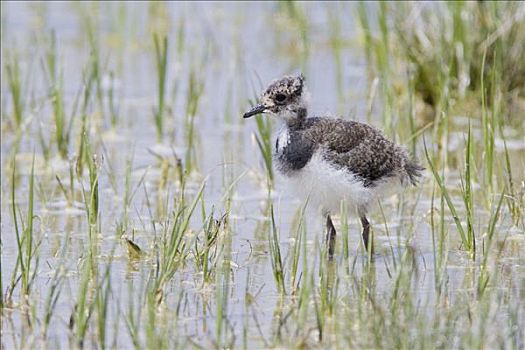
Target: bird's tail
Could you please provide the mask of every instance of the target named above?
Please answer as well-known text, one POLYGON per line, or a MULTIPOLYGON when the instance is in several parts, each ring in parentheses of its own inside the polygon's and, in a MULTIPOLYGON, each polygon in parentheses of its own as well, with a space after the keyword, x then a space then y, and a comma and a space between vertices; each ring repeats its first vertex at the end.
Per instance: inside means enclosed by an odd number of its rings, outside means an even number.
POLYGON ((419 179, 422 175, 422 172, 426 169, 420 165, 415 161, 411 160, 412 161, 408 161, 405 165, 405 169, 407 177, 407 178, 413 186, 416 186, 419 181, 419 179))

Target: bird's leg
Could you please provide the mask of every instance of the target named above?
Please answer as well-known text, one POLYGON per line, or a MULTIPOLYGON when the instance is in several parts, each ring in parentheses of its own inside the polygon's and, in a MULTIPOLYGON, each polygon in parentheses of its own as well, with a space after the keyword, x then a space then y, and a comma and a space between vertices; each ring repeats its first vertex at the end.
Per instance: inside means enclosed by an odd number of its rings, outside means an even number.
POLYGON ((326 226, 327 232, 326 241, 328 248, 328 259, 332 261, 334 255, 335 245, 336 231, 330 216, 331 215, 327 215, 326 226))
POLYGON ((363 228, 362 235, 364 245, 367 251, 368 251, 372 252, 373 248, 374 247, 369 247, 369 238, 370 226, 369 222, 364 214, 361 214, 360 217, 361 223, 363 228))

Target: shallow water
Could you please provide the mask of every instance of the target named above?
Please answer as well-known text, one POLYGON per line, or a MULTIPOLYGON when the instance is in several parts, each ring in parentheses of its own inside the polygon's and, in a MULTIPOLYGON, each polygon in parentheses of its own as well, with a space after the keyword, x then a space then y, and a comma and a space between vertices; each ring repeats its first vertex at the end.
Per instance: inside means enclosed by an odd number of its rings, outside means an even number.
MULTIPOLYGON (((56 178, 69 185, 70 163, 55 155, 51 104, 46 102, 48 87, 42 64, 49 32, 54 29, 64 80, 64 100, 68 116, 89 58, 85 20, 90 17, 99 40, 104 73, 102 91, 110 84, 109 71, 114 72, 119 121, 116 129, 111 129, 107 107, 101 115, 94 101, 91 106, 93 143, 102 165, 99 178, 100 230, 97 237, 99 272, 109 268, 110 300, 106 317, 107 347, 129 348, 134 345, 127 326, 133 310, 146 309, 146 292, 158 258, 158 242, 166 217, 176 205, 180 187, 176 180, 174 154, 184 160, 188 146, 186 102, 191 71, 204 86, 195 119, 195 172, 188 174, 186 193, 189 198, 197 193, 202 181, 206 182, 202 205, 218 219, 227 211, 230 185, 232 192, 227 231, 221 232, 222 251, 215 253, 231 267, 217 270, 211 283, 205 283, 194 256, 189 255, 163 291, 162 307, 157 308, 157 321, 177 336, 171 345, 226 346, 257 348, 275 345, 276 332, 292 339, 301 333, 307 345, 316 338, 314 306, 310 308, 304 326, 281 327, 278 323, 295 304, 297 295, 280 294, 274 279, 268 242, 269 204, 264 165, 254 137, 257 131, 255 120, 241 120, 242 113, 265 84, 285 73, 303 72, 312 95, 311 114, 332 112, 365 121, 369 85, 364 54, 358 45, 359 35, 354 3, 304 3, 302 7, 309 24, 307 55, 300 46, 300 24, 286 19, 276 3, 169 3, 158 7, 165 18, 157 15, 154 7, 141 3, 78 4, 64 3, 2 3, 3 51, 17 51, 32 107, 26 109, 29 121, 20 141, 4 120, 12 105, 6 82, 2 76, 2 285, 5 293, 18 257, 10 197, 13 155, 16 160, 16 203, 24 213, 28 204, 28 186, 33 154, 35 158, 35 230, 39 243, 37 272, 30 301, 34 311, 26 312, 24 302, 16 297, 2 310, 2 344, 5 348, 43 346, 71 347, 73 332, 68 326, 78 300, 84 262, 89 252, 88 226, 81 188, 88 185, 87 176, 74 179, 76 193, 74 203, 68 203, 56 178), (158 144, 153 117, 157 91, 151 28, 165 28, 170 38, 166 96, 169 107, 164 142, 158 144), (31 312, 42 315, 57 267, 63 268, 64 278, 45 342, 39 325, 28 325, 25 320, 31 312), (129 176, 132 192, 124 236, 139 245, 145 254, 137 259, 130 258, 125 241, 119 235, 117 224, 124 221, 125 178, 129 176), (330 47, 332 16, 338 16, 344 38, 339 68, 330 47), (217 339, 217 312, 222 296, 227 300, 223 339, 217 339), (50 159, 44 159, 39 132, 52 149, 50 159), (175 40, 183 27, 184 48, 178 53, 175 40), (168 184, 161 185, 167 171, 168 184), (126 167, 132 158, 131 171, 126 167)), ((341 318, 333 321, 344 325, 360 303, 359 278, 367 279, 379 301, 388 301, 395 284, 395 268, 412 256, 410 302, 422 307, 422 314, 434 315, 433 304, 442 297, 436 293, 436 265, 431 224, 431 173, 420 187, 383 202, 384 218, 378 210, 372 216, 376 248, 370 263, 361 246, 358 221, 350 217, 349 259, 344 259, 339 236, 337 257, 328 274, 336 286, 341 318)), ((518 308, 516 325, 525 325, 525 243, 523 226, 512 226, 510 214, 504 210, 498 223, 496 245, 505 241, 505 245, 491 266, 508 303, 518 308)), ((482 260, 472 262, 462 249, 452 218, 446 217, 447 255, 443 272, 450 305, 474 292, 482 260)), ((291 275, 295 234, 291 220, 302 203, 291 197, 279 177, 271 195, 287 282, 291 275)), ((299 270, 322 270, 319 253, 323 240, 322 220, 312 208, 306 212, 306 256, 299 257, 299 270)), ((510 131, 507 141, 516 174, 523 174, 525 150, 519 136, 510 131)), ((482 204, 477 205, 475 229, 482 244, 490 211, 482 204)), ((72 158, 78 151, 80 118, 75 119, 69 152, 72 158)), ((193 234, 203 228, 200 203, 189 224, 193 234)), ((94 324, 86 337, 87 348, 98 342, 94 324)), ((446 181, 460 185, 458 172, 452 168, 446 181)), ((139 338, 144 342, 148 319, 144 313, 139 338)), ((373 110, 372 123, 381 128, 379 107, 373 110)), ((518 335, 514 344, 523 346, 525 335, 518 335)), ((462 198, 455 192, 453 200, 461 208, 462 198)), ((491 322, 508 317, 502 310, 491 322)), ((496 140, 496 151, 503 152, 502 141, 496 140)), ((462 147, 464 138, 457 137, 457 147, 462 147)), ((371 4, 367 9, 373 13, 377 5, 371 4)), ((419 329, 414 329, 415 336, 425 334, 419 329)), ((351 346, 369 343, 357 340, 351 346)))

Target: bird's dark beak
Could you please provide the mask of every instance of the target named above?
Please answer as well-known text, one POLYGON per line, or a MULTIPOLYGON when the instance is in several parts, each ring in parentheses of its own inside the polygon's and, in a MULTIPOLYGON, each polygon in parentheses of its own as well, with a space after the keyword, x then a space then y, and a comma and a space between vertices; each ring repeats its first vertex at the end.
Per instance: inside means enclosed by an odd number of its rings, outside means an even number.
POLYGON ((265 111, 266 109, 266 107, 264 105, 260 104, 255 106, 254 107, 243 115, 243 118, 248 118, 255 115, 259 114, 265 111))

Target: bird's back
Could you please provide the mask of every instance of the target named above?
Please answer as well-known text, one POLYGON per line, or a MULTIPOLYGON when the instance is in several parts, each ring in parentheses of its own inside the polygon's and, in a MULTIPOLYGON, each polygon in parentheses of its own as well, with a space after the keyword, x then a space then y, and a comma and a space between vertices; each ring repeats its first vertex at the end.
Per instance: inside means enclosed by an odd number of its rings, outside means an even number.
POLYGON ((313 117, 305 119, 301 125, 289 129, 289 137, 290 145, 299 140, 302 147, 295 147, 294 153, 299 151, 303 160, 307 158, 303 155, 319 151, 325 161, 337 169, 343 169, 360 178, 363 182, 365 187, 372 187, 385 179, 398 178, 402 184, 415 184, 423 168, 410 158, 407 151, 386 138, 379 130, 367 124, 342 119, 313 117))

